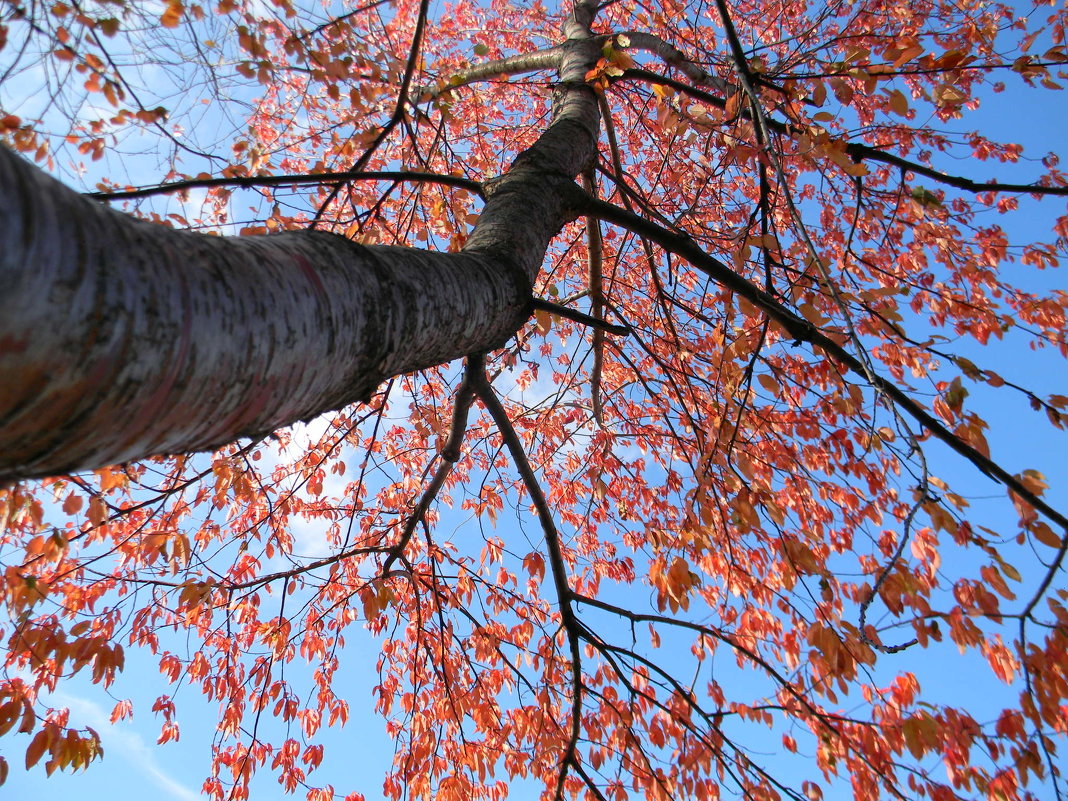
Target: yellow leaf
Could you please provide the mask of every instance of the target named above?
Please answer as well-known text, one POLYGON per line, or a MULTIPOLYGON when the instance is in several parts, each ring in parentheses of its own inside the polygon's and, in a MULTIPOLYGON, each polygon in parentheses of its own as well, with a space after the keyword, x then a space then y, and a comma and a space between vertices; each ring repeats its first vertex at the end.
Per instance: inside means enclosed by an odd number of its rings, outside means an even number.
POLYGON ((535 316, 538 334, 546 335, 551 328, 552 322, 552 314, 548 311, 544 309, 537 309, 535 312, 535 316))
POLYGON ((603 501, 607 494, 608 488, 606 483, 601 478, 597 478, 594 482, 593 487, 593 493, 596 498, 603 501))
POLYGON ((959 105, 968 100, 968 94, 956 87, 949 84, 943 84, 935 89, 934 93, 934 97, 937 103, 941 105, 959 105))

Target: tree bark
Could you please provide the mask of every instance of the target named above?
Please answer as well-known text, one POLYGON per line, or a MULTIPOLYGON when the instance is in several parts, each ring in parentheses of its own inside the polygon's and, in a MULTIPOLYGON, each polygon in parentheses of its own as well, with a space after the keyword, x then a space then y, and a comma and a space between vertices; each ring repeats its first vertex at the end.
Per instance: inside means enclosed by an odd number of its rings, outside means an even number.
POLYGON ((463 253, 451 254, 388 246, 360 246, 334 234, 312 231, 243 237, 221 237, 175 230, 137 220, 73 192, 18 156, 0 146, 0 482, 72 472, 162 454, 210 450, 242 437, 254 437, 369 397, 384 379, 501 346, 530 316, 532 287, 550 240, 575 213, 573 179, 595 156, 599 124, 596 96, 582 79, 599 54, 588 40, 588 24, 569 23, 558 69, 561 79, 551 124, 535 145, 520 155, 506 174, 487 183, 487 203, 463 253))

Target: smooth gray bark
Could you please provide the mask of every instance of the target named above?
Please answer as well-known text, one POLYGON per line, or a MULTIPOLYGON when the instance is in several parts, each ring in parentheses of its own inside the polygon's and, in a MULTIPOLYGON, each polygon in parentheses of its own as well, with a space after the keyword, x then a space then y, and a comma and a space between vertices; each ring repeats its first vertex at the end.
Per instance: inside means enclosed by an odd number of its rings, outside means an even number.
POLYGON ((364 247, 329 233, 310 231, 247 237, 221 237, 185 232, 139 221, 75 193, 16 155, 0 147, 0 482, 93 468, 159 454, 201 451, 272 430, 369 397, 384 379, 501 346, 529 317, 531 290, 550 240, 575 213, 573 178, 594 158, 599 127, 596 96, 581 80, 599 53, 588 41, 588 25, 570 24, 558 67, 562 87, 554 101, 554 120, 534 146, 520 155, 507 173, 487 184, 488 201, 463 253, 448 254, 396 247, 364 247))
POLYGON ((529 282, 513 266, 483 254, 438 254, 414 249, 360 246, 333 234, 308 231, 267 236, 225 238, 188 233, 135 220, 71 192, 7 150, 0 151, 0 434, 0 478, 41 475, 130 460, 149 454, 203 450, 246 436, 254 436, 369 396, 383 379, 502 344, 528 316, 529 282))

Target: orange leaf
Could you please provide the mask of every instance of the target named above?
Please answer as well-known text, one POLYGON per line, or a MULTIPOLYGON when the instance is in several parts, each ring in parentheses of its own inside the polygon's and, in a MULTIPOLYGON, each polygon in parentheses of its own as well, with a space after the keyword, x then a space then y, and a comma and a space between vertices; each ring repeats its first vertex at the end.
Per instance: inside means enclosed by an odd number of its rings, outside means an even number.
POLYGON ((905 116, 909 110, 908 102, 904 94, 899 90, 896 89, 890 92, 889 99, 889 106, 891 111, 901 116, 905 116))
POLYGON ((168 6, 160 18, 161 25, 167 28, 174 28, 178 26, 184 11, 184 6, 181 0, 168 0, 168 6))
POLYGON ((27 748, 25 756, 25 765, 27 769, 32 768, 40 759, 46 750, 49 744, 49 733, 47 729, 41 729, 34 737, 27 748))
POLYGON ((69 493, 62 506, 63 512, 70 515, 76 514, 81 508, 83 504, 83 498, 73 492, 69 493))
POLYGON ((1036 521, 1029 526, 1029 529, 1036 539, 1043 544, 1054 549, 1059 549, 1062 544, 1062 540, 1044 521, 1036 521))

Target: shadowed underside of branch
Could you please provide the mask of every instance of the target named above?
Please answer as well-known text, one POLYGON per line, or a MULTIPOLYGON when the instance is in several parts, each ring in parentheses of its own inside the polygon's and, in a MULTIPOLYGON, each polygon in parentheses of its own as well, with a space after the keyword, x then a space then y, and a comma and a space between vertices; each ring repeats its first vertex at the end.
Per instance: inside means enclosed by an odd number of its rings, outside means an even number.
POLYGON ((242 436, 263 435, 279 427, 369 397, 382 380, 503 342, 528 315, 529 285, 515 266, 483 254, 442 254, 396 247, 364 247, 332 234, 310 231, 239 239, 199 235, 137 221, 79 196, 3 149, 0 160, 4 228, 0 330, 3 381, 0 385, 0 480, 50 474, 130 460, 152 454, 206 450, 242 436))

